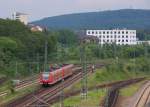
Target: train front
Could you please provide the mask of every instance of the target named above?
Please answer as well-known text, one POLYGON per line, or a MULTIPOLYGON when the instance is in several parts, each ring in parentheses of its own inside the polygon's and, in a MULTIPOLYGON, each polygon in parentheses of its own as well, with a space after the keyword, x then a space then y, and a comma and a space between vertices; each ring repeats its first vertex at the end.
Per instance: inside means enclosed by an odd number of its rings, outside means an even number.
POLYGON ((43 72, 42 74, 41 72, 40 83, 40 84, 47 85, 51 83, 50 72, 43 72))

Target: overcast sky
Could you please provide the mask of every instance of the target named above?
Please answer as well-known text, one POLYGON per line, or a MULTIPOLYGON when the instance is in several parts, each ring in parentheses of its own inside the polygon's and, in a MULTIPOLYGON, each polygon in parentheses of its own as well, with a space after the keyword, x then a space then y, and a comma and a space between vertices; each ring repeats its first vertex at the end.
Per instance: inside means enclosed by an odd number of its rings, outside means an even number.
POLYGON ((141 9, 150 9, 150 0, 0 0, 0 17, 3 18, 11 17, 11 15, 13 11, 22 12, 29 14, 29 19, 30 21, 37 20, 41 19, 41 18, 53 16, 65 14, 71 13, 88 12, 94 11, 111 10, 122 9, 126 8, 141 9))

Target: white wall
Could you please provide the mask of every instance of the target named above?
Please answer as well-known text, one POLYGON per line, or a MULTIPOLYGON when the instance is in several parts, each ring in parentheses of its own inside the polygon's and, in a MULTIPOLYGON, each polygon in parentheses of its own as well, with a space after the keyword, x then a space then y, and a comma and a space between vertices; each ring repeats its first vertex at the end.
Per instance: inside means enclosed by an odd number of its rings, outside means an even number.
POLYGON ((121 30, 115 29, 117 30, 88 30, 86 31, 86 35, 97 36, 99 39, 99 43, 102 44, 109 43, 107 44, 115 43, 119 45, 135 45, 137 44, 136 31, 137 30, 121 30))

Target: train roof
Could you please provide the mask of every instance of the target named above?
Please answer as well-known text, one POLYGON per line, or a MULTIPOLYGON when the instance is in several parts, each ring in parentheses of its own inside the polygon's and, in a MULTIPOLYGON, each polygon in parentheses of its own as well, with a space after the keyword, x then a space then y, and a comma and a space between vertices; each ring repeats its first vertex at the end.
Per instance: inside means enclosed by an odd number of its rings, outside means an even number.
POLYGON ((68 64, 70 65, 66 65, 62 67, 51 72, 48 72, 53 74, 57 71, 61 71, 61 70, 71 66, 73 66, 73 64, 68 64))
POLYGON ((68 64, 70 65, 66 65, 60 68, 53 70, 55 71, 49 72, 43 72, 43 74, 53 74, 57 71, 61 71, 63 67, 63 69, 64 69, 68 67, 73 66, 73 64, 68 64))

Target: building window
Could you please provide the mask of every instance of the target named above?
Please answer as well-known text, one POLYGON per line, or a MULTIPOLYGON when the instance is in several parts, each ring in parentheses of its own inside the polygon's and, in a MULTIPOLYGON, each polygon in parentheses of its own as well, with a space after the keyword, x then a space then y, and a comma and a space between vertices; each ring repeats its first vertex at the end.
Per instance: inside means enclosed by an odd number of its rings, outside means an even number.
POLYGON ((111 37, 112 39, 112 36, 111 37))
POLYGON ((120 34, 120 31, 117 33, 120 34))
POLYGON ((128 42, 128 40, 125 41, 128 42))
POLYGON ((108 38, 109 38, 108 34, 107 37, 108 38))
POLYGON ((122 31, 122 34, 124 34, 124 31, 122 31))
POLYGON ((88 31, 88 34, 90 34, 90 31, 88 31))
POLYGON ((126 34, 128 34, 128 31, 126 31, 126 34))
POLYGON ((128 36, 125 37, 128 38, 128 36))
POLYGON ((117 37, 120 38, 120 36, 117 37))
POLYGON ((96 33, 97 34, 98 34, 97 30, 96 33))
POLYGON ((116 31, 113 33, 116 34, 116 31))
POLYGON ((102 37, 105 38, 105 36, 102 37))
POLYGON ((94 31, 92 31, 92 34, 94 34, 94 31))
POLYGON ((121 41, 124 42, 124 40, 121 41))
POLYGON ((101 32, 98 33, 101 34, 101 32))
POLYGON ((107 33, 108 34, 109 34, 108 30, 107 33))
POLYGON ((113 34, 112 30, 110 33, 113 34))
POLYGON ((105 40, 102 41, 105 42, 105 40))
POLYGON ((124 36, 121 37, 124 38, 124 36))
POLYGON ((105 31, 103 31, 103 34, 105 34, 105 31))
POLYGON ((109 42, 109 40, 106 41, 109 42))
POLYGON ((120 40, 117 41, 120 42, 120 40))

